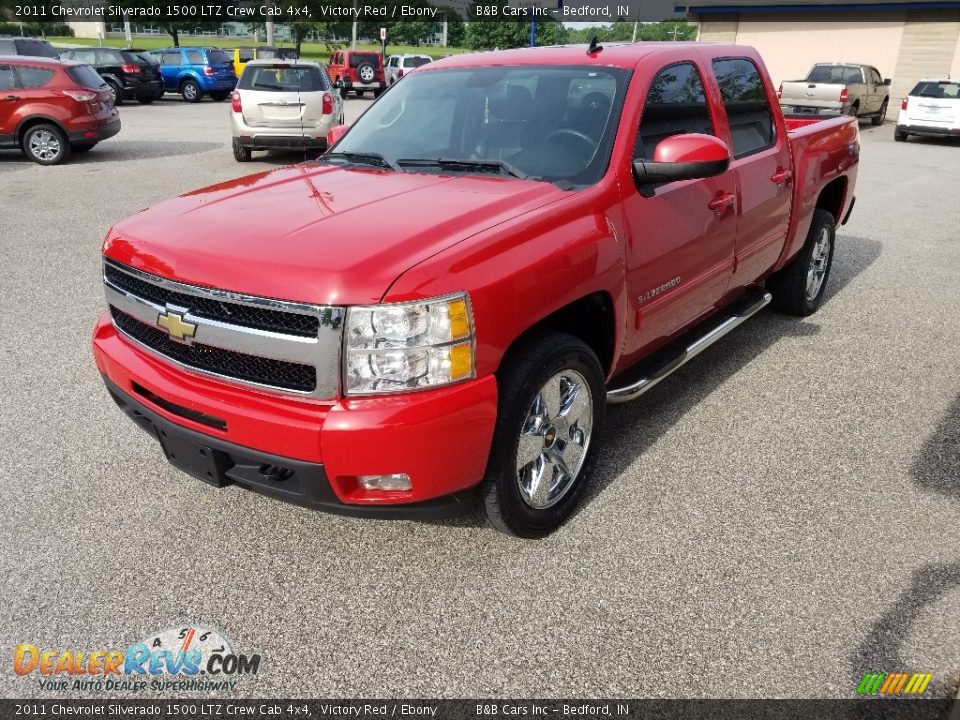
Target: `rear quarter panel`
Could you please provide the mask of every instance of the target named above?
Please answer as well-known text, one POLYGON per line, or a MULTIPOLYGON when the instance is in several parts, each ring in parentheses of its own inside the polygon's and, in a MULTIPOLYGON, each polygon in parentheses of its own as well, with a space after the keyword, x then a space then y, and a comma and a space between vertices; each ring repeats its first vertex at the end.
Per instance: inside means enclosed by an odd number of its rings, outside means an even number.
POLYGON ((843 116, 822 121, 787 118, 786 123, 794 168, 794 191, 792 215, 785 248, 775 268, 781 268, 800 251, 805 241, 819 197, 826 186, 839 179, 843 184, 843 193, 838 209, 833 209, 837 225, 843 220, 852 202, 857 174, 860 150, 858 121, 853 117, 843 116))

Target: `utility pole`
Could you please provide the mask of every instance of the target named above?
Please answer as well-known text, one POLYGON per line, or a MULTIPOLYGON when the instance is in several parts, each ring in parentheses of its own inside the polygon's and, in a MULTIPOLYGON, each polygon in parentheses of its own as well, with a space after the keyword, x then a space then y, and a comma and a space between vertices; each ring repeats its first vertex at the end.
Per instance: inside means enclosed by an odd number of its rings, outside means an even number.
POLYGON ((353 0, 352 6, 353 8, 352 36, 351 45, 351 50, 355 50, 357 43, 357 31, 358 27, 357 18, 357 0, 353 0))
POLYGON ((272 20, 267 20, 265 24, 266 24, 266 46, 274 46, 274 24, 272 20))
POLYGON ((631 42, 636 42, 636 39, 638 27, 638 21, 635 20, 633 28, 633 30, 632 38, 631 42))
POLYGON ((125 40, 128 47, 132 47, 132 34, 130 21, 128 16, 125 12, 124 17, 124 24, 125 40))

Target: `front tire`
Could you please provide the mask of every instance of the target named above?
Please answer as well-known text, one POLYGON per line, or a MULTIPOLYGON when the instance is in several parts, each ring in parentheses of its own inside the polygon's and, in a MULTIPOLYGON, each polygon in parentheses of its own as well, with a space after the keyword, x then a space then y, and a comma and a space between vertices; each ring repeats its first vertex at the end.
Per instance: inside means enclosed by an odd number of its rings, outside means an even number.
POLYGON ((553 531, 571 514, 592 474, 599 454, 606 412, 604 373, 595 354, 582 340, 566 334, 552 332, 535 336, 513 350, 498 371, 498 416, 486 475, 481 487, 481 499, 490 525, 501 532, 529 538, 543 537, 553 531))
POLYGON ((202 92, 198 84, 192 80, 186 80, 181 86, 181 94, 184 100, 188 102, 195 103, 200 102, 202 98, 202 92))
POLYGON ((818 309, 822 301, 832 265, 836 235, 835 220, 831 213, 823 209, 816 209, 814 214, 804 247, 796 257, 784 268, 772 276, 767 283, 773 297, 772 303, 775 309, 787 314, 798 316, 809 316, 818 309))
POLYGON ((237 162, 249 162, 252 158, 252 150, 248 147, 241 145, 238 140, 234 139, 232 142, 233 155, 237 162))
POLYGON ((57 126, 44 123, 29 128, 24 134, 21 141, 21 146, 26 156, 31 160, 41 165, 53 165, 63 162, 69 157, 71 148, 63 131, 57 126))

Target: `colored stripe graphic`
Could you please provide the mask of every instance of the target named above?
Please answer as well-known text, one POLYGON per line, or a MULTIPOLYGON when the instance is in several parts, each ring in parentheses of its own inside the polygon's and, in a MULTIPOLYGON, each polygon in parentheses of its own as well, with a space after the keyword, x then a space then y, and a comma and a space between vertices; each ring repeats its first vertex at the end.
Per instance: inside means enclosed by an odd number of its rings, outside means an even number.
POLYGON ((866 673, 856 691, 858 694, 873 694, 877 692, 886 677, 886 673, 866 673))
POLYGON ((879 694, 921 694, 926 690, 933 677, 931 673, 865 673, 855 692, 860 695, 879 694))

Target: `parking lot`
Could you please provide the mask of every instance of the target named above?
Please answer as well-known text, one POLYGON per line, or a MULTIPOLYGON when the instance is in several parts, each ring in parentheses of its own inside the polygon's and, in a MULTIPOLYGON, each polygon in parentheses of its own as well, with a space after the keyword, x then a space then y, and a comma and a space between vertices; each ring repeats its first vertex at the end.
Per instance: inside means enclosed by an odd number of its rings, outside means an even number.
MULTIPOLYGON (((124 647, 159 629, 189 623, 219 627, 240 651, 262 655, 259 675, 242 679, 232 694, 244 696, 455 696, 850 697, 865 671, 933 672, 931 694, 944 695, 960 678, 960 240, 960 144, 943 141, 893 142, 893 126, 861 125, 863 147, 855 212, 840 234, 825 307, 805 321, 765 311, 633 404, 611 407, 598 479, 578 513, 554 534, 539 543, 512 539, 465 519, 440 524, 360 520, 316 513, 232 487, 213 489, 168 466, 158 446, 115 408, 101 384, 90 350, 90 331, 103 306, 99 245, 110 224, 176 193, 298 160, 296 154, 256 155, 253 163, 237 164, 230 151, 229 103, 188 104, 172 96, 149 106, 123 105, 121 134, 61 166, 39 167, 12 150, 0 153, 0 203, 3 207, 2 398, 0 573, 6 579, 0 641, 7 654, 20 641, 51 648, 124 647)), ((7 667, 0 677, 4 697, 43 697, 35 678, 18 678, 7 667)), ((351 98, 345 106, 349 122, 370 102, 351 98)))

